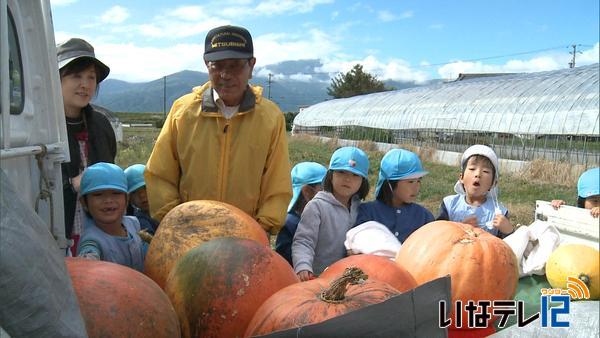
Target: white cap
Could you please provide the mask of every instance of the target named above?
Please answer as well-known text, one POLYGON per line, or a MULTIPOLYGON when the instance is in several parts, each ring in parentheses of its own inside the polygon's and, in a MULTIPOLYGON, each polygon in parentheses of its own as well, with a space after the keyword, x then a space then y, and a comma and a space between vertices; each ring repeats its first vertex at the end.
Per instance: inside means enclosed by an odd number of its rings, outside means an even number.
MULTIPOLYGON (((480 155, 485 157, 489 159, 493 166, 495 174, 494 181, 492 185, 492 189, 495 196, 497 196, 497 189, 496 185, 498 181, 499 175, 499 163, 498 158, 494 151, 490 147, 483 145, 476 144, 470 147, 463 153, 461 161, 461 172, 463 172, 465 168, 467 162, 470 157, 474 155, 480 155)), ((454 190, 457 194, 466 195, 463 184, 459 180, 455 183, 454 190)))

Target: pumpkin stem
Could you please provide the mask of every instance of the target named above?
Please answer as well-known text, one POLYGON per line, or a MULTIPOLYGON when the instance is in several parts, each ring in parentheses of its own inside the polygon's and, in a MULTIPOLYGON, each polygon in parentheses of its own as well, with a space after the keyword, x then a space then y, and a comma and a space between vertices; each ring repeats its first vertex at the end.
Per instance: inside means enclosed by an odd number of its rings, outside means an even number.
POLYGON ((362 284, 368 277, 360 268, 356 267, 350 267, 345 269, 344 274, 340 277, 334 280, 330 285, 330 287, 321 292, 319 297, 324 301, 331 303, 335 303, 340 302, 345 298, 345 294, 348 285, 362 284))
POLYGON ((582 281, 586 286, 590 287, 590 277, 588 275, 581 273, 578 277, 578 279, 582 281))

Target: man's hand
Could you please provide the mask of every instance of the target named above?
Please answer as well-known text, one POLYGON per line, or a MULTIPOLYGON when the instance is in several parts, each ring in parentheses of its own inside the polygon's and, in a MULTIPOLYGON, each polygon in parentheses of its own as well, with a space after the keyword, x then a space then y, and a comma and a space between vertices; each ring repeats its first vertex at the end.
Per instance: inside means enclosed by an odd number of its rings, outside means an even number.
POLYGON ((316 278, 313 274, 313 273, 307 270, 304 270, 297 273, 297 274, 299 278, 302 282, 314 279, 316 278))

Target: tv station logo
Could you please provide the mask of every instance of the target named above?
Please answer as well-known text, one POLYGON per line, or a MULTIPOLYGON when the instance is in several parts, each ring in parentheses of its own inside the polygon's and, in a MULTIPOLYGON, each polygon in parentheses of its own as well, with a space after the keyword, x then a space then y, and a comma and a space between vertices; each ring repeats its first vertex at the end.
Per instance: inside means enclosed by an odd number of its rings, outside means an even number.
POLYGON ((498 328, 504 328, 510 316, 516 316, 516 322, 519 328, 525 326, 539 318, 541 323, 541 327, 570 327, 569 319, 559 318, 559 315, 569 315, 571 300, 584 299, 590 299, 590 291, 586 284, 578 278, 569 276, 566 281, 567 289, 553 288, 540 288, 540 310, 527 318, 525 311, 525 303, 521 300, 498 300, 494 301, 486 300, 475 301, 469 300, 463 306, 463 301, 459 300, 454 303, 454 318, 448 318, 447 304, 443 300, 439 302, 439 328, 449 327, 453 322, 456 328, 484 328, 489 326, 493 316, 501 318, 498 324, 498 328), (463 318, 463 313, 466 313, 466 318, 463 318))

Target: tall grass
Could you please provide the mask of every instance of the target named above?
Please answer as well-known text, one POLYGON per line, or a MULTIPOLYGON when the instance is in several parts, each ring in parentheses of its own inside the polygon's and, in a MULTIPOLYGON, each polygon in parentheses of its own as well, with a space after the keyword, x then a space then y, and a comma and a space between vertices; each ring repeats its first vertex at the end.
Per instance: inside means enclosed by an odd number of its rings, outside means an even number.
MULTIPOLYGON (((511 221, 515 224, 530 224, 533 220, 536 200, 545 200, 560 199, 564 200, 570 205, 575 205, 576 199, 576 181, 580 171, 572 169, 569 165, 545 161, 533 161, 527 170, 516 174, 502 174, 499 183, 499 199, 509 210, 511 221)), ((422 180, 421 190, 418 202, 428 209, 436 216, 443 197, 454 193, 453 187, 460 174, 459 167, 438 164, 431 161, 433 149, 421 148, 418 153, 428 174, 422 180)), ((117 164, 124 168, 135 163, 146 163, 159 132, 157 128, 126 128, 124 132, 124 141, 119 146, 119 152, 117 158, 117 164)), ((314 161, 327 166, 332 153, 338 147, 335 139, 324 143, 305 136, 295 136, 289 138, 289 149, 291 165, 304 161, 314 161)), ((383 153, 375 150, 374 144, 369 141, 362 141, 358 146, 367 152, 370 161, 369 180, 371 191, 366 200, 372 200, 375 185, 377 180, 380 163, 383 153)), ((402 145, 398 146, 415 152, 413 147, 402 145)))

